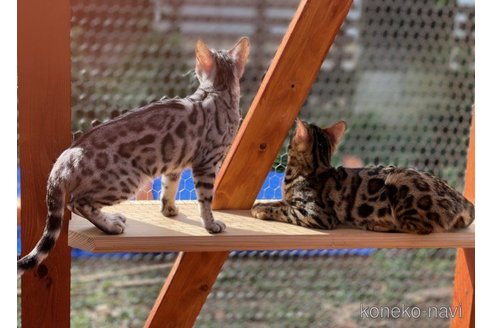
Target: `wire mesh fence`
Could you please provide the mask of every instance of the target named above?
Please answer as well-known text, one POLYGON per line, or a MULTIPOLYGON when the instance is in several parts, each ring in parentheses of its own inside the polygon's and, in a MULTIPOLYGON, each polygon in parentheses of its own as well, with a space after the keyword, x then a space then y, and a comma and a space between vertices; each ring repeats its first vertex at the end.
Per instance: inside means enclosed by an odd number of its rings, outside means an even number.
MULTIPOLYGON (((449 307, 451 298, 455 251, 450 249, 392 250, 373 250, 370 256, 355 255, 349 252, 322 254, 283 251, 279 252, 237 252, 231 254, 223 269, 196 322, 196 327, 409 327, 448 327, 450 322, 432 311, 433 307, 449 307), (402 306, 419 309, 422 313, 420 317, 393 319, 385 317, 373 318, 363 313, 369 307, 379 307, 384 306, 402 306), (422 314, 430 309, 430 313, 422 314)), ((72 266, 72 327, 142 327, 146 317, 171 267, 176 254, 139 254, 125 259, 120 256, 88 257, 75 260, 72 266)))
MULTIPOLYGON (((343 118, 348 122, 349 130, 333 162, 338 165, 355 166, 379 164, 417 167, 442 177, 459 190, 463 188, 471 110, 474 99, 474 0, 354 0, 353 6, 325 61, 301 111, 300 118, 324 126, 343 118)), ((72 0, 72 131, 86 131, 95 119, 105 121, 123 112, 166 96, 187 96, 198 86, 191 73, 194 66, 194 46, 198 37, 214 48, 230 48, 240 36, 247 35, 251 41, 251 56, 241 86, 241 109, 246 113, 298 4, 292 0, 245 1, 239 0, 72 0)), ((248 327, 381 327, 448 326, 447 319, 428 321, 379 319, 369 320, 360 317, 360 304, 377 305, 409 304, 449 306, 454 266, 454 250, 388 250, 359 253, 345 252, 306 254, 291 252, 234 253, 226 264, 197 321, 199 327, 235 326, 248 327)), ((75 327, 140 327, 163 281, 174 255, 140 255, 124 258, 77 257, 73 264, 73 301, 72 322, 75 327), (119 272, 117 279, 103 273, 119 272)), ((287 158, 284 144, 257 198, 281 198, 281 185, 287 158)), ((178 192, 178 199, 196 199, 190 172, 184 172, 178 192)), ((158 180, 146 186, 147 197, 158 199, 161 185, 158 180)))

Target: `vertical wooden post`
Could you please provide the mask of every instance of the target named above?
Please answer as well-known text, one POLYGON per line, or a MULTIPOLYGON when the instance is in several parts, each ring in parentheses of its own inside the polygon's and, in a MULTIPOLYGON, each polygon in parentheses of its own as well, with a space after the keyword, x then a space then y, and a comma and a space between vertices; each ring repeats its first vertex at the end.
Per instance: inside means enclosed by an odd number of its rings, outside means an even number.
MULTIPOLYGON (((304 101, 334 39, 351 6, 352 0, 302 0, 265 77, 216 180, 215 186, 214 209, 237 209, 250 208, 278 152, 304 101)), ((227 252, 202 252, 200 253, 182 253, 175 265, 146 323, 146 327, 192 327, 206 297, 227 256, 227 252), (200 291, 200 281, 207 287, 200 291)))
MULTIPOLYGON (((22 251, 23 255, 32 249, 40 237, 45 226, 47 210, 45 202, 47 178, 53 163, 61 152, 71 144, 71 121, 70 98, 71 83, 70 66, 70 22, 71 16, 70 1, 66 0, 39 1, 29 0, 18 1, 18 87, 20 162, 21 170, 21 200, 22 204, 21 225, 22 251)), ((65 220, 62 232, 56 246, 48 259, 32 272, 25 273, 21 281, 22 295, 22 327, 70 327, 70 249, 67 242, 68 220, 65 220)))
MULTIPOLYGON (((453 310, 457 307, 461 307, 461 311, 458 312, 458 316, 452 319, 451 328, 457 328, 474 327, 475 325, 475 265, 475 248, 461 248, 457 250, 456 265, 454 284, 454 293, 452 301, 453 310)), ((472 125, 470 135, 470 143, 467 163, 465 183, 465 197, 469 200, 474 203, 475 199, 475 132, 475 116, 473 112, 472 125)))

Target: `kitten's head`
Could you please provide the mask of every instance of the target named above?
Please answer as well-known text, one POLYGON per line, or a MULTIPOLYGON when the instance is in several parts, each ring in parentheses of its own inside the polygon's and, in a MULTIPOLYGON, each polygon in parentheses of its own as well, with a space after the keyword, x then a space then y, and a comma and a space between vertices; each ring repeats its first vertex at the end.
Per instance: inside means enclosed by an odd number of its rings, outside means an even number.
POLYGON ((295 134, 291 138, 288 150, 289 162, 289 166, 294 166, 305 174, 315 173, 318 169, 322 169, 331 167, 331 158, 335 151, 347 127, 346 121, 340 121, 328 127, 323 129, 315 125, 306 123, 298 119, 297 121, 295 134))
POLYGON ((212 87, 217 90, 229 89, 235 86, 239 86, 239 81, 244 72, 244 68, 248 60, 250 44, 248 37, 243 37, 229 50, 219 50, 209 49, 202 40, 198 40, 196 46, 196 66, 195 71, 201 86, 212 87))

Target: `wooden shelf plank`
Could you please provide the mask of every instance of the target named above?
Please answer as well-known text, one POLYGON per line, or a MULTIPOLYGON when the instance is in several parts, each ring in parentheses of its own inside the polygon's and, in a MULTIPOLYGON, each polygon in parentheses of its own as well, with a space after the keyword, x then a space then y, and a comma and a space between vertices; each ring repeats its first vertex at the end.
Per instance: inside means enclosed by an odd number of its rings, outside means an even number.
POLYGON ((151 252, 174 251, 202 251, 258 250, 293 249, 377 248, 474 248, 475 231, 473 226, 467 229, 449 233, 437 233, 424 236, 399 233, 385 233, 369 232, 355 229, 315 230, 278 222, 263 221, 252 218, 248 210, 227 210, 214 212, 215 218, 224 221, 227 226, 226 232, 215 235, 208 234, 201 226, 197 202, 179 202, 180 214, 175 218, 166 218, 160 213, 158 201, 144 201, 140 202, 130 202, 107 208, 106 212, 117 212, 125 215, 128 219, 126 232, 121 235, 106 235, 86 220, 74 215, 70 223, 69 232, 69 246, 95 252, 151 252))

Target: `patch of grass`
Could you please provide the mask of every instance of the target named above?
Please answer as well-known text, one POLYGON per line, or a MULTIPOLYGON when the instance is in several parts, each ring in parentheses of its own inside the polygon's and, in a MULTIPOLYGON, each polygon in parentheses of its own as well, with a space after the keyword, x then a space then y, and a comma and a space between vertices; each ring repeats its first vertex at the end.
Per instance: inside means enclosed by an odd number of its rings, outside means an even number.
MULTIPOLYGON (((360 318, 360 304, 383 306, 414 303, 421 307, 430 305, 449 306, 452 288, 454 265, 454 250, 378 250, 370 257, 347 256, 303 258, 284 257, 232 258, 227 261, 196 323, 196 327, 325 327, 328 322, 333 326, 354 327, 381 327, 389 325, 393 327, 415 327, 416 322, 408 319, 389 320, 369 320, 360 318)), ((94 258, 83 260, 74 259, 72 263, 72 300, 71 327, 142 327, 168 273, 174 257, 159 260, 145 259, 136 260, 100 259, 94 258)), ((419 320, 417 326, 448 327, 449 321, 440 319, 432 321, 419 320)))

